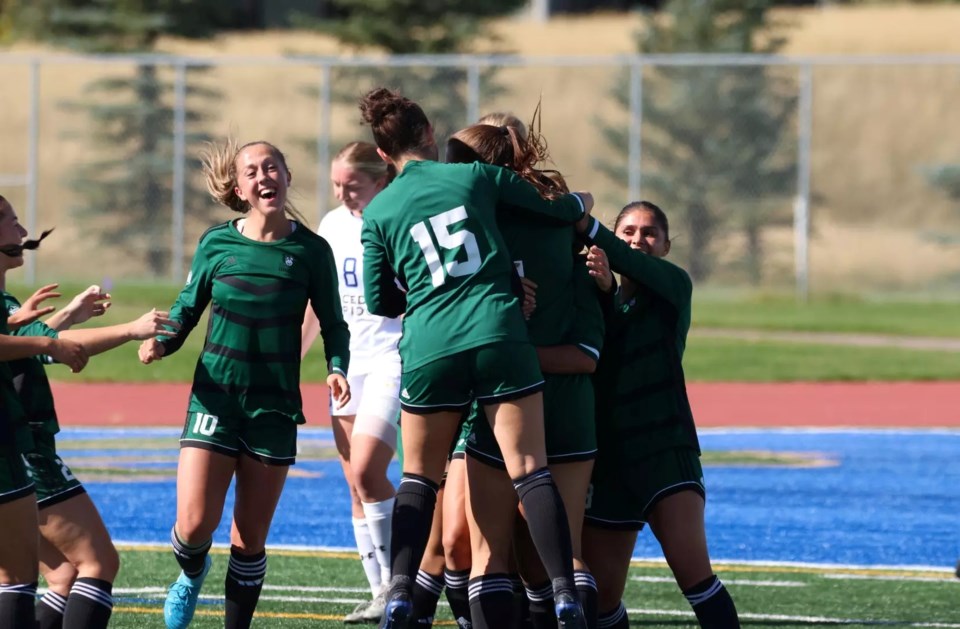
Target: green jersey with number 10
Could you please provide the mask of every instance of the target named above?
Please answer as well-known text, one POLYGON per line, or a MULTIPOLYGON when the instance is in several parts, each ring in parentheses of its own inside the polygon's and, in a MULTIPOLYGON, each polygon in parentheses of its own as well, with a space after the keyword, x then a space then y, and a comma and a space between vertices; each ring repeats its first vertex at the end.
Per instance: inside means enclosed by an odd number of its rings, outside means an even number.
POLYGON ((384 314, 384 294, 395 275, 407 290, 403 334, 399 346, 405 372, 436 359, 490 343, 507 341, 529 342, 524 321, 511 287, 512 261, 496 222, 497 204, 557 224, 572 223, 583 217, 585 207, 577 195, 567 195, 555 201, 544 200, 533 186, 509 170, 485 164, 446 164, 429 161, 408 162, 399 176, 365 208, 363 217, 364 271, 365 300, 371 313, 384 314))

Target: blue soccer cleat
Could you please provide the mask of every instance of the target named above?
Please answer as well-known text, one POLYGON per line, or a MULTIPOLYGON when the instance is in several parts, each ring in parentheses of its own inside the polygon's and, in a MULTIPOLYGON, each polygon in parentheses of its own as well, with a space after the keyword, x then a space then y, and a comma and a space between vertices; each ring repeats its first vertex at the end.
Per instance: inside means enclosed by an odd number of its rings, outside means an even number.
POLYGON ((586 625, 584 615, 578 598, 577 596, 564 592, 555 595, 555 611, 559 629, 586 629, 586 625))
POLYGON ((379 629, 406 629, 413 610, 412 601, 405 592, 399 592, 387 600, 382 617, 379 624, 379 629))
POLYGON ((205 557, 203 570, 201 574, 193 578, 188 577, 182 572, 176 581, 170 586, 164 606, 164 618, 167 629, 186 629, 193 619, 201 588, 212 564, 212 560, 209 555, 205 557))

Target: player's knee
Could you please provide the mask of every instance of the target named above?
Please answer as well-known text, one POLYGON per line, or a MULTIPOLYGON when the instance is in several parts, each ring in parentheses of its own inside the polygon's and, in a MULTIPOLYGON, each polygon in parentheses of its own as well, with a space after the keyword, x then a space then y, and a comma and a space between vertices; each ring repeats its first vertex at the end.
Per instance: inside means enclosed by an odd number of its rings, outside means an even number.
POLYGON ((447 567, 454 570, 463 570, 471 567, 471 549, 468 529, 465 527, 453 527, 450 529, 445 529, 443 533, 443 547, 447 567))
POLYGON ((205 519, 201 513, 188 513, 184 515, 178 515, 176 526, 177 535, 182 542, 192 546, 206 543, 211 537, 216 525, 211 526, 205 519))

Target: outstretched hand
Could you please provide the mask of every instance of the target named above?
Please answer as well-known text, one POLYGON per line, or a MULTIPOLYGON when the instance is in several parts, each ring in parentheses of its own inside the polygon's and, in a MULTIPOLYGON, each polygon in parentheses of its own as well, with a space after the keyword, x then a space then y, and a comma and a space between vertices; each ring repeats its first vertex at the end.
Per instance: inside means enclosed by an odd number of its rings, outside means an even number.
POLYGON ((165 353, 165 348, 163 344, 159 343, 156 338, 151 337, 143 341, 138 350, 138 357, 143 364, 149 364, 162 358, 165 353))
POLYGON ((142 340, 146 340, 156 336, 171 337, 175 336, 180 327, 179 323, 169 318, 169 312, 153 309, 130 323, 130 334, 133 339, 142 340), (173 329, 168 329, 168 326, 173 329))
POLYGON ((69 321, 71 325, 83 323, 93 317, 102 316, 111 305, 110 298, 110 294, 102 292, 101 287, 97 285, 92 285, 75 296, 71 301, 64 309, 69 317, 69 321))
POLYGON ((613 285, 613 276, 606 253, 600 248, 594 245, 589 248, 586 258, 586 264, 589 274, 593 277, 596 282, 598 287, 604 292, 609 292, 613 285))
POLYGON ((58 362, 67 365, 73 373, 78 373, 85 367, 88 361, 88 354, 85 348, 79 342, 64 338, 58 338, 54 342, 50 351, 50 356, 58 362))
POLYGON ((8 324, 11 329, 16 329, 33 322, 42 317, 52 312, 57 308, 54 306, 40 306, 45 300, 61 297, 61 293, 55 291, 59 284, 50 284, 44 286, 39 289, 23 302, 18 310, 10 315, 8 319, 8 324))

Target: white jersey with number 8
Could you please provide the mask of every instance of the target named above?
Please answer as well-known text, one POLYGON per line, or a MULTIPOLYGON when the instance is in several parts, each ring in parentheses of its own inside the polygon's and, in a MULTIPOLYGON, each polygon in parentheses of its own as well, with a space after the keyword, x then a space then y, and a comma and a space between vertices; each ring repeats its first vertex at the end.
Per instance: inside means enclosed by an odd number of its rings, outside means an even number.
POLYGON ((339 277, 339 290, 343 311, 343 316, 350 329, 350 374, 365 374, 373 370, 379 361, 400 361, 397 347, 402 331, 402 320, 382 317, 368 313, 364 298, 363 267, 363 246, 361 242, 362 218, 354 215, 343 205, 325 214, 317 231, 329 244, 332 248, 339 277))

